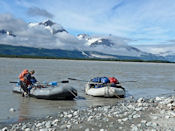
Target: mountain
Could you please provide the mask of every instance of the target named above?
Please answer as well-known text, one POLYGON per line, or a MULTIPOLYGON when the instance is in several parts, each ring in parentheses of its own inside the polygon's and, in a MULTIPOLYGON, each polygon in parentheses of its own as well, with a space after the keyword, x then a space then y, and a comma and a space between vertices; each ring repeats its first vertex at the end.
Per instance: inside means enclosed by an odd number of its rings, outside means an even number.
MULTIPOLYGON (((90 47, 91 50, 93 50, 107 54, 121 56, 129 57, 130 56, 134 57, 138 59, 149 60, 165 60, 165 58, 161 56, 154 55, 150 53, 144 52, 140 50, 137 48, 127 45, 125 41, 127 40, 127 39, 116 37, 111 35, 107 36, 90 36, 86 34, 80 34, 76 37, 80 40, 84 40, 86 45, 90 47)), ((98 57, 98 55, 95 56, 98 57)))
POLYGON ((87 45, 89 45, 91 47, 96 47, 100 45, 105 46, 111 47, 115 44, 113 43, 108 39, 103 38, 99 37, 90 37, 89 35, 85 34, 80 34, 76 37, 78 37, 78 39, 82 40, 86 40, 87 41, 87 45))
POLYGON ((5 35, 15 37, 17 36, 13 34, 12 31, 8 31, 8 30, 1 29, 0 31, 0 35, 5 35))
MULTIPOLYGON (((127 56, 111 55, 98 52, 94 51, 87 51, 69 50, 55 49, 37 48, 21 46, 14 46, 10 45, 0 44, 0 56, 8 55, 9 56, 19 56, 24 57, 22 56, 35 57, 42 57, 46 58, 50 57, 55 58, 63 58, 80 59, 99 59, 122 60, 154 60, 154 58, 150 59, 141 58, 137 57, 127 56)), ((156 58, 155 60, 157 60, 156 58)))
POLYGON ((30 47, 20 46, 16 46, 0 44, 0 55, 4 55, 21 56, 30 56, 47 57, 64 58, 88 58, 86 57, 81 53, 83 52, 78 51, 74 50, 76 51, 70 51, 58 49, 52 49, 38 48, 30 47))
POLYGON ((89 46, 91 49, 100 51, 103 47, 104 52, 106 52, 110 54, 120 55, 129 56, 139 56, 148 54, 144 52, 143 52, 138 49, 133 47, 126 44, 125 39, 109 35, 110 36, 90 36, 86 34, 80 34, 76 37, 81 40, 85 40, 86 42, 85 44, 89 46))
POLYGON ((167 60, 173 62, 175 62, 175 44, 168 44, 164 45, 149 45, 135 46, 141 50, 146 51, 144 52, 148 52, 150 53, 157 56, 161 56, 165 58, 167 60))
POLYGON ((28 27, 29 26, 31 28, 39 27, 40 25, 40 27, 50 31, 53 35, 54 34, 62 32, 66 32, 69 33, 60 25, 55 23, 50 20, 45 20, 47 21, 36 23, 29 23, 28 27))
MULTIPOLYGON (((155 55, 142 51, 137 48, 127 45, 129 40, 125 38, 113 36, 114 35, 102 36, 90 36, 86 34, 80 34, 77 36, 72 35, 60 25, 50 20, 47 20, 43 22, 33 23, 25 23, 17 25, 17 24, 10 25, 16 27, 9 30, 5 29, 7 28, 0 29, 0 44, 9 45, 13 45, 18 47, 21 49, 21 47, 28 47, 28 55, 38 55, 42 56, 45 55, 49 55, 44 51, 48 51, 50 55, 57 57, 63 57, 88 58, 123 59, 132 59, 155 60, 165 60, 164 57, 155 55), (73 52, 77 55, 65 55, 73 52), (64 54, 59 54, 59 52, 66 53, 64 54), (33 47, 38 48, 38 50, 32 48, 33 47), (37 52, 43 52, 39 55, 37 52), (58 51, 58 55, 56 52, 54 51, 58 51), (35 53, 34 50, 38 51, 35 53), (50 52, 53 51, 53 54, 50 52), (11 37, 4 37, 9 36, 11 37)), ((9 52, 7 48, 6 49, 2 48, 5 49, 1 51, 1 54, 20 55, 27 55, 27 53, 22 50, 14 49, 9 52)))
POLYGON ((110 59, 127 60, 135 60, 139 58, 135 57, 129 57, 112 55, 104 54, 99 52, 93 51, 86 51, 70 50, 52 49, 41 48, 37 48, 21 46, 16 46, 0 44, 0 55, 17 56, 22 56, 39 57, 46 57, 63 58, 70 58, 79 59, 96 58, 106 59, 112 58, 110 59))
POLYGON ((44 22, 40 22, 39 25, 42 25, 46 27, 46 29, 50 30, 52 34, 55 34, 61 32, 67 32, 68 33, 62 26, 53 22, 49 20, 48 20, 44 22))
MULTIPOLYGON (((173 62, 175 62, 175 50, 172 51, 172 49, 171 50, 167 50, 163 52, 158 53, 155 55, 159 55, 162 56, 167 60, 173 62)), ((172 46, 170 47, 172 48, 172 46)))

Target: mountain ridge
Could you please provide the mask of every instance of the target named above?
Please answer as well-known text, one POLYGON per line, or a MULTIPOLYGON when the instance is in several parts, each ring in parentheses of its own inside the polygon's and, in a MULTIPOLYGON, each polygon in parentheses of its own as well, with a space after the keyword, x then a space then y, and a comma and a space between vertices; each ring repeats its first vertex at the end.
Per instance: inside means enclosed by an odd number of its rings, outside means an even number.
MULTIPOLYGON (((133 59, 134 58, 146 60, 163 60, 166 58, 161 56, 160 56, 145 52, 144 52, 139 49, 129 45, 127 45, 128 39, 120 37, 112 36, 113 35, 105 36, 90 36, 86 34, 79 34, 78 36, 74 36, 72 35, 59 24, 55 23, 50 20, 46 20, 46 21, 35 23, 30 23, 25 25, 28 25, 24 28, 20 28, 23 30, 17 31, 7 31, 4 29, 0 29, 1 30, 2 30, 3 35, 0 35, 1 41, 2 44, 6 43, 8 45, 32 47, 41 48, 64 50, 65 52, 63 53, 67 53, 69 51, 78 51, 79 57, 98 58, 110 58, 108 59, 117 58, 123 56, 123 58, 129 58, 133 59), (4 36, 6 35, 8 36, 14 34, 11 32, 16 32, 15 37, 10 38, 4 36), (7 33, 10 32, 12 33, 7 33)), ((12 52, 15 54, 14 50, 12 52)))
MULTIPOLYGON (((115 60, 151 60, 157 60, 157 58, 153 59, 149 59, 143 56, 143 58, 142 59, 138 57, 126 56, 122 56, 114 55, 104 54, 99 52, 93 51, 81 51, 75 50, 69 51, 71 50, 54 49, 36 48, 33 47, 17 46, 8 45, 0 44, 0 55, 6 55, 13 56, 11 55, 20 56, 26 56, 35 57, 33 56, 47 57, 62 58, 79 59, 98 59, 115 60), (103 57, 99 57, 101 58, 94 56, 96 55, 105 56, 103 57), (111 56, 109 57, 104 57, 106 56, 111 56)), ((163 59, 162 59, 162 61, 167 61, 163 59)))

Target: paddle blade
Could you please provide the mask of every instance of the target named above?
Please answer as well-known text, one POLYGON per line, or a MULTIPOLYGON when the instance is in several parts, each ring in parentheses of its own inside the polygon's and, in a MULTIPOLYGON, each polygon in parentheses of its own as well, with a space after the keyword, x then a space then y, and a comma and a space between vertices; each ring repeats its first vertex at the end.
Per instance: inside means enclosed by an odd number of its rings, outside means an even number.
POLYGON ((19 83, 17 82, 11 81, 8 83, 19 83))
POLYGON ((61 83, 69 83, 69 81, 68 80, 65 80, 61 81, 61 83))

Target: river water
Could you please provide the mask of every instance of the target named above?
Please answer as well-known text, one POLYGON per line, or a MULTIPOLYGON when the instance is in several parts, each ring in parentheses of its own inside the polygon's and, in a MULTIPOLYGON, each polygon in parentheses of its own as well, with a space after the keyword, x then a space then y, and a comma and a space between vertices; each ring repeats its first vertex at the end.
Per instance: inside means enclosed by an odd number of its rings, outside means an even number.
POLYGON ((116 98, 101 98, 93 97, 85 95, 84 91, 84 87, 85 83, 78 81, 70 81, 67 84, 72 86, 78 90, 79 99, 68 101, 61 100, 61 101, 42 100, 33 98, 24 98, 19 94, 12 93, 12 90, 15 85, 8 82, 11 81, 18 81, 18 76, 23 69, 33 69, 36 71, 35 76, 37 80, 42 82, 44 81, 48 82, 53 81, 67 80, 67 78, 74 78, 84 80, 89 80, 94 77, 101 76, 105 76, 109 77, 113 76, 117 78, 122 84, 122 86, 126 88, 127 92, 126 99, 130 96, 134 96, 135 98, 142 97, 152 97, 169 94, 175 94, 175 74, 174 72, 175 68, 175 64, 161 63, 148 63, 126 62, 97 61, 71 60, 63 60, 41 59, 33 59, 11 58, 0 58, 0 124, 26 120, 32 118, 37 118, 55 114, 60 111, 72 109, 81 109, 86 108, 89 106, 100 105, 113 104, 121 100, 116 98), (9 108, 13 108, 17 111, 13 112, 9 112, 9 108), (127 81, 137 81, 135 82, 125 82, 127 81))

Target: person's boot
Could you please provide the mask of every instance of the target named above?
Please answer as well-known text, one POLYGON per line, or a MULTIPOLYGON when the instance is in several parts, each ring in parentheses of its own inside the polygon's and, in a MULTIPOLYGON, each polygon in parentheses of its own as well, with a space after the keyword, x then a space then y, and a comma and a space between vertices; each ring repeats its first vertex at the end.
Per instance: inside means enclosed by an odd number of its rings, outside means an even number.
POLYGON ((27 97, 29 95, 25 92, 24 91, 24 96, 27 97))

